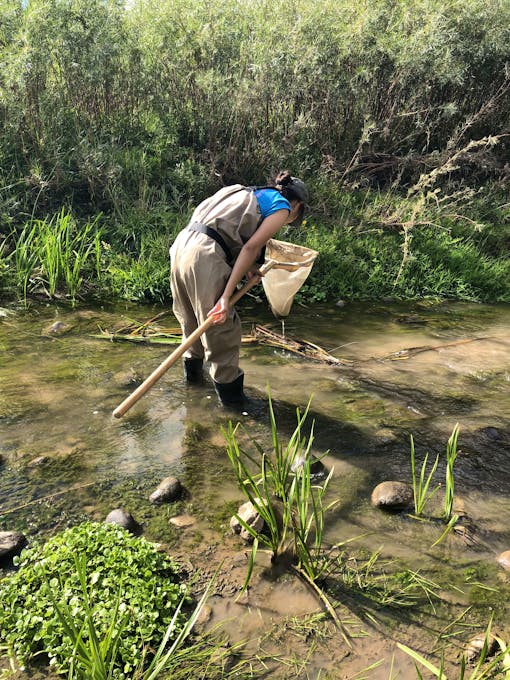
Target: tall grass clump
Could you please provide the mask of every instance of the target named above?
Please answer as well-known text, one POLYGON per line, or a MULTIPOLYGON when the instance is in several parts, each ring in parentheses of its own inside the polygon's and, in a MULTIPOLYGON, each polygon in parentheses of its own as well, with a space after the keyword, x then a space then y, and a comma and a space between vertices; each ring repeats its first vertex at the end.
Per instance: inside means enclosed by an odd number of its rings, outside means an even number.
MULTIPOLYGON (((410 454, 414 504, 414 517, 422 518, 426 507, 441 487, 440 483, 431 488, 438 467, 439 459, 439 453, 430 470, 427 470, 428 456, 427 452, 418 473, 416 462, 414 440, 411 434, 410 441, 410 454)), ((439 539, 434 543, 433 547, 441 542, 446 535, 453 529, 458 520, 458 515, 453 513, 455 494, 455 487, 454 466, 458 453, 457 447, 459 432, 458 422, 454 427, 446 446, 445 465, 444 506, 442 519, 447 526, 439 539)))
POLYGON ((437 492, 441 486, 437 485, 431 490, 429 490, 430 485, 438 466, 439 460, 439 455, 436 456, 436 459, 432 466, 431 470, 427 473, 428 453, 426 454, 420 470, 419 475, 417 474, 415 456, 414 440, 411 434, 410 441, 412 482, 413 486, 414 508, 415 515, 418 517, 422 516, 426 505, 437 492))
POLYGON ((234 427, 231 421, 224 433, 227 445, 227 452, 241 489, 265 523, 266 531, 259 532, 238 517, 240 523, 253 539, 253 544, 245 588, 249 582, 259 544, 266 546, 272 553, 272 561, 277 562, 281 556, 285 556, 312 582, 318 581, 327 568, 330 549, 324 546, 324 515, 337 501, 326 504, 324 499, 333 469, 321 483, 314 483, 311 471, 311 448, 313 441, 313 425, 307 437, 303 431, 310 404, 302 414, 297 409, 297 425, 288 442, 284 445, 279 438, 272 402, 269 398, 272 439, 272 452, 266 452, 256 441, 252 440, 255 451, 255 455, 240 447, 238 439, 238 425, 234 427))
POLYGON ((454 476, 454 466, 458 453, 457 446, 459 431, 459 425, 456 424, 447 443, 446 452, 446 470, 445 489, 444 512, 444 518, 446 522, 450 521, 452 517, 454 498, 455 481, 454 476))
POLYGON ((101 273, 101 231, 96 220, 79 225, 71 214, 63 209, 49 220, 34 220, 26 224, 16 239, 16 247, 14 254, 15 275, 20 299, 26 304, 28 293, 33 292, 42 292, 52 299, 59 294, 69 297, 74 305, 79 296, 86 276, 98 279, 101 273))

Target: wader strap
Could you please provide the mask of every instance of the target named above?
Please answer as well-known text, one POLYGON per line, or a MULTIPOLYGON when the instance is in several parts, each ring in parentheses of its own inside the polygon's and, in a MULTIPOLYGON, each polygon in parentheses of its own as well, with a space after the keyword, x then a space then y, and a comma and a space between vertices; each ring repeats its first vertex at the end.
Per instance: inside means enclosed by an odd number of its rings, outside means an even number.
POLYGON ((197 232, 205 234, 212 239, 221 247, 225 254, 228 264, 232 264, 232 254, 230 250, 224 240, 222 236, 215 230, 206 225, 196 222, 194 222, 188 225, 188 229, 197 232))

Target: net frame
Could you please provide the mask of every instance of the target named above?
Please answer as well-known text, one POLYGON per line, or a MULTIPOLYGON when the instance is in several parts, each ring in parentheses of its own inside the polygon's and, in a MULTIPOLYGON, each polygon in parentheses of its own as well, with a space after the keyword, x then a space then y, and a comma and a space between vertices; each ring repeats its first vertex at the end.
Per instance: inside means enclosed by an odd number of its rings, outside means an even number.
POLYGON ((282 318, 288 316, 295 296, 310 274, 314 262, 318 255, 318 251, 295 244, 270 238, 267 244, 265 257, 266 263, 272 266, 262 279, 263 287, 273 314, 278 318, 282 318))

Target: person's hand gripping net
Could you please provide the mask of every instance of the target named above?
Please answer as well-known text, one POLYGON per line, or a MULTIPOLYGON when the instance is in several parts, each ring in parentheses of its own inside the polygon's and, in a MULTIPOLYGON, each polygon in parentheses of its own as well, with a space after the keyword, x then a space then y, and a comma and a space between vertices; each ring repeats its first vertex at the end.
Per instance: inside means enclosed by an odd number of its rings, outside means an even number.
MULTIPOLYGON (((223 295, 208 313, 207 316, 212 317, 214 325, 224 324, 228 317, 230 305, 229 304, 229 299, 227 296, 223 295)), ((260 282, 264 274, 257 267, 248 271, 245 277, 254 285, 260 282)))

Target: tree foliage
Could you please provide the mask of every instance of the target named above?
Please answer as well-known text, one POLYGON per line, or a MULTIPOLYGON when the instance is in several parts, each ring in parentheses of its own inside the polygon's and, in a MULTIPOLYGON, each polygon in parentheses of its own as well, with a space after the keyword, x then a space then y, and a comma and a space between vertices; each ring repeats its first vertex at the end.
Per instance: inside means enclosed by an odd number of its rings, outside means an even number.
POLYGON ((500 143, 470 150, 448 174, 498 176, 502 169, 509 122, 510 5, 503 0, 406 0, 402 1, 302 0, 246 0, 165 0, 155 3, 139 0, 126 4, 117 0, 30 0, 23 10, 18 0, 2 0, 0 47, 2 70, 0 89, 2 140, 0 144, 4 183, 23 180, 30 206, 36 199, 41 208, 64 199, 104 207, 126 199, 151 201, 165 194, 180 204, 195 200, 216 183, 239 178, 259 181, 274 169, 289 164, 306 176, 328 171, 345 180, 357 177, 379 182, 397 181, 409 185, 473 140, 494 137, 500 143))

